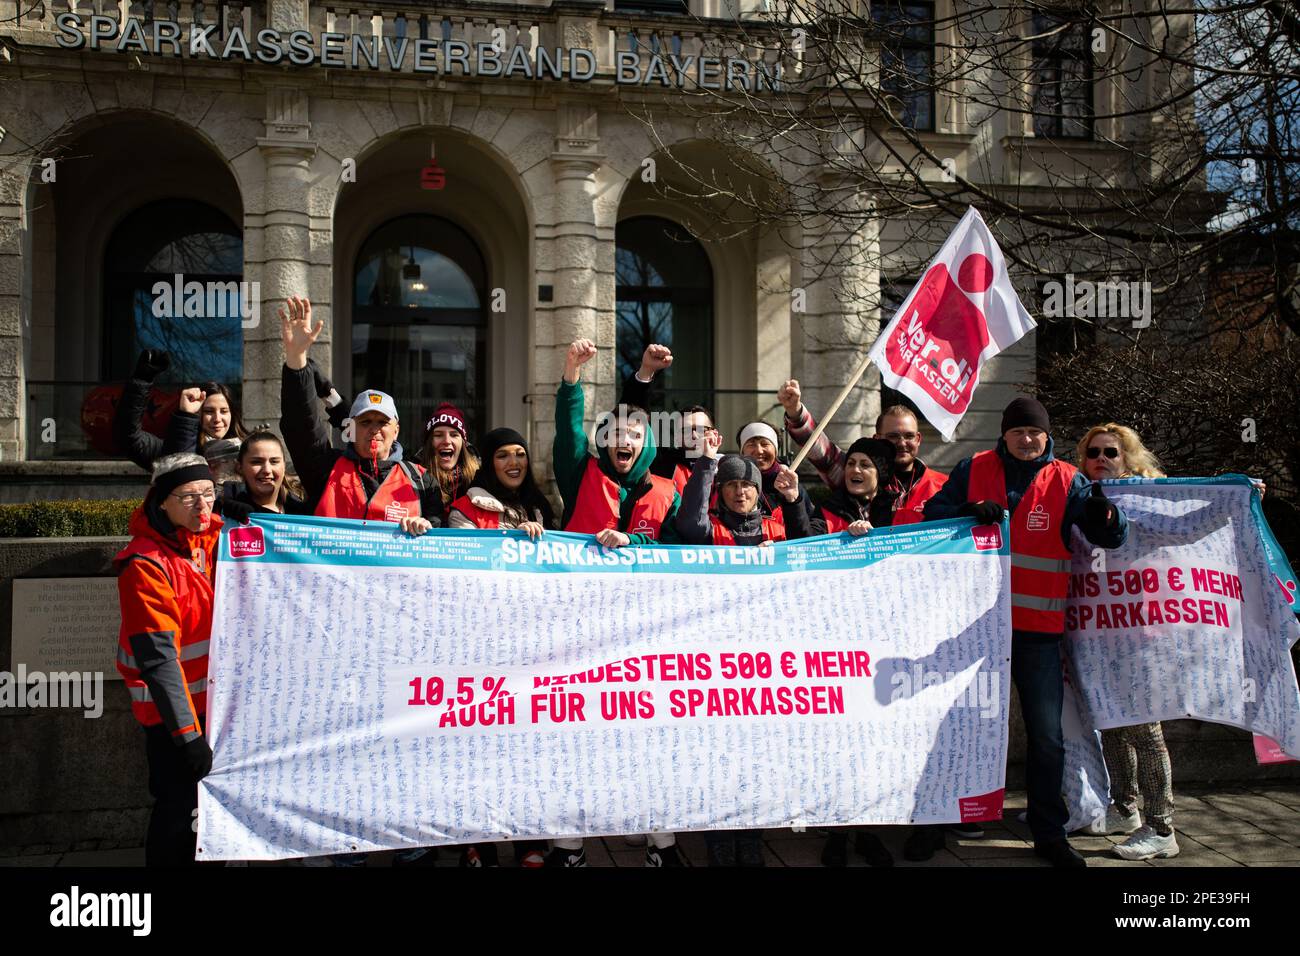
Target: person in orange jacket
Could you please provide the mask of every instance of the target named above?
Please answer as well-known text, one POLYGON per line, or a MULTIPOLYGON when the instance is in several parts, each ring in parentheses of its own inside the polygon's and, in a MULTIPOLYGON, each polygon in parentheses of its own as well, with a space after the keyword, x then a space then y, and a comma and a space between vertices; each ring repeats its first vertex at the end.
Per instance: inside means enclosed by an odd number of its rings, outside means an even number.
MULTIPOLYGON (((924 506, 926 521, 972 516, 979 524, 1000 523, 1007 515, 1010 529, 1011 675, 1019 696, 1026 737, 1027 820, 1034 842, 1034 852, 1058 867, 1086 867, 1086 860, 1070 846, 1064 829, 1070 813, 1062 795, 1065 770, 1065 752, 1061 717, 1064 687, 1059 646, 1064 633, 1073 529, 1077 528, 1092 545, 1108 550, 1123 546, 1128 534, 1128 520, 1096 483, 1091 482, 1072 465, 1055 458, 1049 413, 1038 400, 1022 395, 1005 406, 998 445, 959 462, 944 485, 924 506)), ((916 826, 903 847, 906 860, 923 861, 944 845, 944 826, 916 826)))
POLYGON ((147 866, 178 866, 194 864, 196 837, 193 820, 197 805, 197 782, 211 770, 213 755, 204 733, 209 639, 212 620, 214 562, 222 520, 213 513, 215 491, 207 461, 196 453, 177 453, 160 458, 154 465, 150 490, 130 521, 131 542, 115 557, 121 614, 117 665, 131 698, 133 714, 144 728, 150 791, 155 800, 148 827, 145 848, 147 866))

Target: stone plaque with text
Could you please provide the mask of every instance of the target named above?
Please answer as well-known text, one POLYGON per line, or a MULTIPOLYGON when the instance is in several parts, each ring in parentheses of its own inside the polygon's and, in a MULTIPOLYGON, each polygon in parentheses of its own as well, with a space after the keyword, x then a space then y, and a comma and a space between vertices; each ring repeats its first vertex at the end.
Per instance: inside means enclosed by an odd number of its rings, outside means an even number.
POLYGON ((105 679, 121 679, 116 667, 116 651, 120 620, 116 577, 14 578, 13 592, 11 672, 16 672, 20 663, 30 671, 79 671, 102 672, 105 679))

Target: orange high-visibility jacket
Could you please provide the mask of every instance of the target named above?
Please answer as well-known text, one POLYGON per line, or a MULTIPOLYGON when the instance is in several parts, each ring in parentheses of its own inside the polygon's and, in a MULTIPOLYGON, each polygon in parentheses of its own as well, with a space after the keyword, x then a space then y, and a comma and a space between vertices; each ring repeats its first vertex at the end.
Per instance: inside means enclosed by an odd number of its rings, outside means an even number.
POLYGON ((113 560, 119 571, 118 583, 121 618, 117 663, 131 697, 133 714, 143 726, 164 725, 179 745, 200 736, 200 720, 205 716, 209 639, 211 631, 215 556, 222 520, 214 514, 208 530, 194 534, 181 527, 170 540, 149 523, 142 507, 133 514, 129 527, 134 539, 113 560))

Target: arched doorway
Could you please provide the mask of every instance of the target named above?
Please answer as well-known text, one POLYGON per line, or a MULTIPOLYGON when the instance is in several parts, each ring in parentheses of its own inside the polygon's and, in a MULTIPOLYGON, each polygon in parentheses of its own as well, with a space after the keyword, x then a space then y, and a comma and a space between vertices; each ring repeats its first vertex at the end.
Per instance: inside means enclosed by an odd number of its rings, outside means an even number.
POLYGON ((208 380, 226 383, 238 394, 242 380, 243 354, 240 290, 243 266, 242 232, 224 213, 206 203, 189 199, 171 199, 149 203, 129 215, 114 229, 105 250, 102 360, 104 381, 129 379, 138 354, 145 349, 163 349, 171 354, 171 367, 162 377, 159 384, 177 384, 208 380), (158 286, 175 287, 178 275, 182 292, 171 301, 159 301, 158 286), (202 294, 193 295, 192 282, 202 288, 202 294))
POLYGON ((409 455, 415 454, 428 415, 440 401, 453 401, 466 412, 471 435, 480 434, 486 424, 487 366, 487 272, 484 258, 473 238, 452 222, 433 215, 406 215, 387 221, 372 232, 362 244, 355 263, 351 346, 353 395, 371 387, 391 393, 396 403, 409 455))
POLYGON ((669 220, 652 216, 639 216, 620 221, 616 227, 617 373, 621 382, 638 370, 643 350, 652 342, 666 345, 673 350, 674 363, 656 379, 656 387, 663 390, 665 407, 678 408, 693 404, 712 405, 713 375, 713 272, 704 247, 686 229, 669 220))

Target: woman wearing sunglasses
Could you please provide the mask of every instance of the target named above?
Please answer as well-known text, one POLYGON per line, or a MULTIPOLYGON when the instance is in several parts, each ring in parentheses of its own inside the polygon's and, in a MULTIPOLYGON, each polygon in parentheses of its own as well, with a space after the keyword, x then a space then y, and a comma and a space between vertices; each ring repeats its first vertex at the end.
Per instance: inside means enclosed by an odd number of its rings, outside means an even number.
MULTIPOLYGON (((1175 857, 1179 852, 1172 824, 1174 806, 1171 765, 1160 722, 1102 730, 1103 751, 1111 780, 1112 803, 1104 819, 1085 829, 1093 835, 1130 834, 1128 841, 1114 847, 1116 855, 1128 860, 1175 857), (1139 815, 1137 800, 1139 789, 1143 797, 1144 813, 1139 815)), ((1145 447, 1135 430, 1113 422, 1091 427, 1077 446, 1079 463, 1089 480, 1135 477, 1165 477, 1154 454, 1145 447)))

